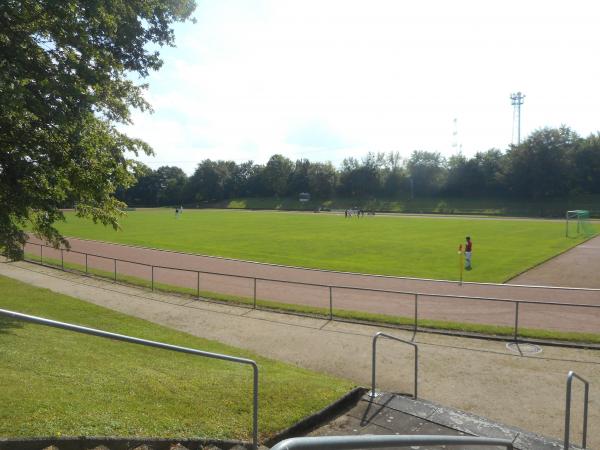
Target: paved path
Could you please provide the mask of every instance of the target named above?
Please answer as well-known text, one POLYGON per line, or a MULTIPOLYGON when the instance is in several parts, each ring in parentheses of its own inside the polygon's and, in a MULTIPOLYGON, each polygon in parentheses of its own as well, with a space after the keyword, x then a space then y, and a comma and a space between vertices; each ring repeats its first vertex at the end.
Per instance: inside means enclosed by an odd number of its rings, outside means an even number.
MULTIPOLYGON (((200 286, 200 290, 252 298, 254 291, 254 277, 263 278, 256 283, 256 296, 260 299, 291 304, 299 304, 329 309, 330 299, 329 285, 349 287, 332 289, 331 298, 334 309, 409 317, 414 317, 415 299, 413 294, 393 294, 353 289, 349 288, 390 290, 406 292, 418 292, 418 313, 420 319, 426 319, 508 326, 514 326, 516 308, 514 303, 459 298, 458 296, 488 297, 536 302, 554 302, 574 304, 600 305, 600 290, 568 289, 495 284, 466 283, 380 276, 305 269, 190 254, 70 238, 72 250, 101 256, 105 258, 87 256, 87 267, 113 272, 115 268, 114 258, 130 261, 116 263, 118 273, 149 280, 153 274, 154 282, 186 287, 194 291, 200 286), (191 271, 153 268, 148 265, 187 269, 191 271), (206 271, 225 275, 198 274, 192 271, 206 271), (319 284, 325 287, 294 284, 294 282, 319 284), (449 297, 436 297, 431 295, 444 295, 449 297)), ((600 328, 600 308, 553 306, 533 303, 519 305, 519 327, 578 332, 598 332, 600 328)), ((64 252, 64 261, 84 266, 86 262, 83 253, 64 252)), ((43 257, 61 260, 60 252, 50 248, 44 248, 43 257)), ((29 253, 39 255, 40 246, 30 245, 25 249, 29 253)))
MULTIPOLYGON (((307 368, 349 378, 364 387, 370 384, 371 336, 380 329, 375 327, 279 314, 193 300, 160 294, 25 263, 0 263, 0 274, 11 277, 189 333, 253 351, 259 354, 307 368)), ((420 368, 419 393, 422 398, 474 413, 504 423, 560 439, 562 435, 566 373, 573 370, 595 383, 600 379, 600 351, 545 347, 542 353, 532 356, 523 356, 510 352, 502 342, 456 338, 419 333, 415 339, 419 346, 420 368)), ((378 352, 378 385, 387 391, 412 392, 412 351, 393 342, 382 340, 378 352)), ((600 391, 594 384, 591 389, 589 448, 600 448, 600 391)), ((572 430, 581 430, 581 410, 579 402, 574 403, 572 430)), ((408 332, 391 331, 395 335, 411 338, 408 332)), ((574 434, 573 442, 581 436, 574 434)))
POLYGON ((529 284, 555 286, 573 286, 591 288, 600 288, 600 235, 582 244, 575 247, 553 259, 514 278, 510 282, 516 284, 529 284))

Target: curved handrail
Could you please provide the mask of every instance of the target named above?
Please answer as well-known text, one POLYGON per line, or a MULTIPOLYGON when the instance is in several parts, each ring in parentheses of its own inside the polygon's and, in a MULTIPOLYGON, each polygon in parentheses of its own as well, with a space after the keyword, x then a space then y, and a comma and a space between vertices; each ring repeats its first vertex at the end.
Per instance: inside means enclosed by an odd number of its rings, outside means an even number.
POLYGON ((253 448, 256 450, 258 447, 258 364, 253 360, 215 353, 153 341, 105 331, 87 327, 56 321, 3 309, 0 309, 0 316, 8 317, 33 323, 100 337, 132 343, 184 353, 248 365, 252 366, 253 370, 253 448))
POLYGON ((414 380, 414 398, 416 399, 418 395, 418 345, 413 342, 387 334, 382 332, 378 332, 373 336, 372 345, 372 385, 371 390, 369 394, 372 397, 376 397, 376 354, 377 340, 381 337, 387 338, 396 341, 409 345, 413 347, 415 351, 414 380))
POLYGON ((514 450, 512 441, 504 439, 464 436, 441 436, 419 435, 367 435, 365 436, 337 436, 293 438, 285 440, 275 445, 271 450, 336 450, 369 449, 396 447, 452 445, 469 446, 501 446, 509 450, 514 450))
POLYGON ((583 382, 585 387, 584 392, 584 408, 583 427, 582 448, 586 449, 587 433, 588 405, 589 393, 589 382, 577 374, 573 371, 569 371, 567 377, 566 398, 565 421, 564 449, 566 450, 569 448, 570 434, 570 421, 571 399, 572 382, 574 378, 578 379, 583 382))

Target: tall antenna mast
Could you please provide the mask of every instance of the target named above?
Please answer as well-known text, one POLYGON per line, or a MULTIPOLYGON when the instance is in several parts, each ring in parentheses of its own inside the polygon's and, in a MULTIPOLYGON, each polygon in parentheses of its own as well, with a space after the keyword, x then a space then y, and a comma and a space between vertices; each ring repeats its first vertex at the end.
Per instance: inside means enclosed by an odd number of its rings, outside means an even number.
POLYGON ((515 124, 517 131, 517 145, 520 145, 521 139, 520 137, 521 135, 520 131, 521 127, 521 106, 524 102, 525 95, 520 92, 511 94, 510 98, 513 109, 513 120, 512 141, 514 145, 515 128, 515 124))
POLYGON ((459 144, 458 135, 458 119, 454 117, 453 121, 452 146, 455 154, 458 149, 459 154, 460 153, 462 152, 462 144, 459 144))

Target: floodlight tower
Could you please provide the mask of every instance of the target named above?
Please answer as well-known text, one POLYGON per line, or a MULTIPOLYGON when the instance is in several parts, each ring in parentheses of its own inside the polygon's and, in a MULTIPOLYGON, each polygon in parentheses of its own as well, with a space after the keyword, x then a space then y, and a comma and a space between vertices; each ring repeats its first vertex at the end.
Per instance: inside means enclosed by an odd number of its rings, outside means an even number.
POLYGON ((512 106, 514 107, 513 112, 513 122, 512 141, 514 144, 515 126, 515 122, 517 129, 517 145, 521 144, 520 143, 521 113, 521 106, 524 102, 525 95, 520 92, 511 94, 510 98, 512 106))

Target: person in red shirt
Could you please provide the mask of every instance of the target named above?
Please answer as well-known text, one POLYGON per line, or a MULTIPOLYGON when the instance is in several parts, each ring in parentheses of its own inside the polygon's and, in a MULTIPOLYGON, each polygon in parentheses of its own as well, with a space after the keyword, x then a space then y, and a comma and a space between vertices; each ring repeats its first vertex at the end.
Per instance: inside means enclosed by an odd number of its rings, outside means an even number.
POLYGON ((467 270, 471 270, 472 268, 471 264, 472 250, 472 243, 471 239, 468 235, 466 238, 465 253, 465 269, 467 270))

